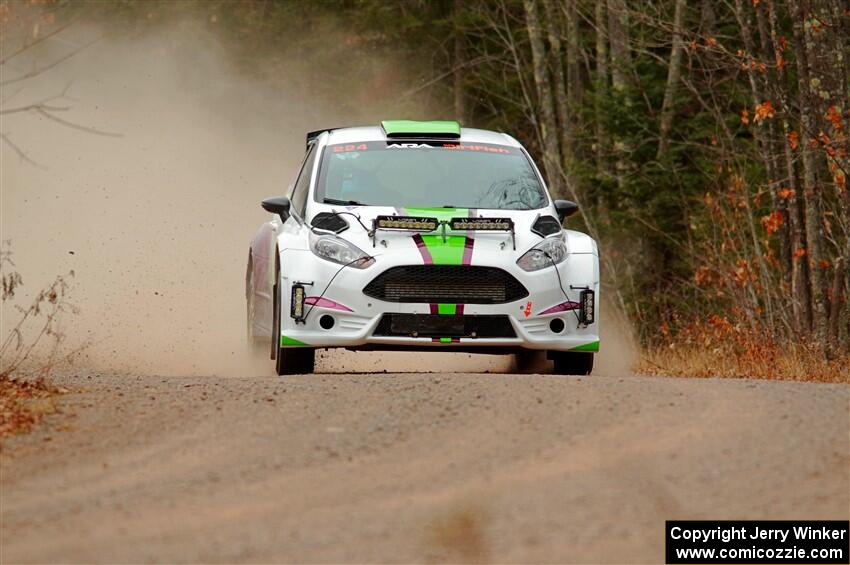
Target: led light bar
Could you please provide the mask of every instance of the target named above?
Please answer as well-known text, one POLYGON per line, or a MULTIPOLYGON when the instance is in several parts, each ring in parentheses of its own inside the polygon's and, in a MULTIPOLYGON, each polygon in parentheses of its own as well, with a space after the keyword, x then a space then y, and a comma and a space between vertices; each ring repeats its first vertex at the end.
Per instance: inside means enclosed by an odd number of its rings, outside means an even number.
POLYGON ((513 221, 509 218, 464 218, 452 218, 449 223, 452 230, 495 231, 513 231, 513 221))
POLYGON ((439 225, 438 219, 425 217, 395 216, 376 216, 374 226, 377 229, 393 229, 423 231, 434 231, 439 225))
POLYGON ((595 323, 595 295, 594 290, 586 289, 581 291, 579 303, 580 303, 579 319, 580 323, 586 326, 595 323))
POLYGON ((302 323, 306 320, 304 316, 305 312, 304 308, 306 295, 305 288, 302 284, 293 284, 291 292, 291 303, 290 316, 298 323, 302 323))

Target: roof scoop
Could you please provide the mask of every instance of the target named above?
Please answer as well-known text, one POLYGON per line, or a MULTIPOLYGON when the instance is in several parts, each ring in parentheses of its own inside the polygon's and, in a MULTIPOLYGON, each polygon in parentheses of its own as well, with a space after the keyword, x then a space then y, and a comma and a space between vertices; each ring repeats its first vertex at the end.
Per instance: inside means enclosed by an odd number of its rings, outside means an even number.
POLYGON ((402 120, 384 120, 381 124, 385 133, 388 138, 423 139, 459 139, 461 135, 461 125, 456 121, 424 121, 402 120))

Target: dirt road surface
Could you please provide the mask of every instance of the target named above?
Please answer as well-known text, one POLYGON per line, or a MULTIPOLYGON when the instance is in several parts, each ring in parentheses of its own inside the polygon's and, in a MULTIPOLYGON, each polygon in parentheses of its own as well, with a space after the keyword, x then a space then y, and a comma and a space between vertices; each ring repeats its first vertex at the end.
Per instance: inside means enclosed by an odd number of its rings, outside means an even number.
POLYGON ((850 387, 790 382, 488 374, 321 374, 288 378, 146 377, 79 373, 58 379, 76 391, 62 398, 63 413, 35 433, 5 443, 2 455, 2 562, 233 562, 426 562, 449 561, 537 562, 661 562, 664 519, 848 519, 848 406, 850 387))

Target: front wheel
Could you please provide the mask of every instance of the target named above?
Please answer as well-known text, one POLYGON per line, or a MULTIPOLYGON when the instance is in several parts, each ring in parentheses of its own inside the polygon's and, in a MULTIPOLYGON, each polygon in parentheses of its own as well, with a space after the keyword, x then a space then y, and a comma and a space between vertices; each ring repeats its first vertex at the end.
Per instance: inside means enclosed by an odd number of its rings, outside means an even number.
POLYGON ((315 362, 315 350, 311 348, 284 348, 280 346, 281 340, 281 334, 280 330, 282 302, 281 298, 279 265, 276 265, 275 283, 273 287, 273 322, 271 350, 271 358, 275 360, 276 375, 306 374, 314 372, 315 362))
POLYGON ((279 348, 275 360, 277 375, 306 374, 313 373, 315 366, 315 350, 311 348, 279 348))
POLYGON ((262 356, 267 350, 269 337, 257 336, 254 331, 254 325, 256 314, 256 305, 254 293, 253 272, 253 263, 251 254, 249 254, 248 267, 246 277, 246 339, 249 346, 255 356, 262 356))
POLYGON ((589 352, 572 352, 550 351, 549 356, 554 362, 554 371, 556 374, 569 375, 589 375, 593 368, 594 354, 589 352))
POLYGON ((532 373, 542 373, 547 371, 547 363, 545 351, 539 350, 522 350, 514 353, 514 371, 525 374, 532 373))

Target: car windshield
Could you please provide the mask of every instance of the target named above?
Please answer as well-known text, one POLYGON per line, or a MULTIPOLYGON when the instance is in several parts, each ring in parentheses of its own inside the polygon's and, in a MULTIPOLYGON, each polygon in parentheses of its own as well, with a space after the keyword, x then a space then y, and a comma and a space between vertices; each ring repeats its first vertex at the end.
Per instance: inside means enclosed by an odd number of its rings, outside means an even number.
POLYGON ((320 168, 320 175, 315 197, 316 201, 338 204, 408 207, 439 207, 525 210, 543 208, 549 202, 526 155, 518 148, 500 145, 453 142, 396 141, 386 141, 330 145, 325 149, 320 168))

